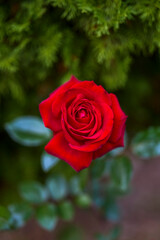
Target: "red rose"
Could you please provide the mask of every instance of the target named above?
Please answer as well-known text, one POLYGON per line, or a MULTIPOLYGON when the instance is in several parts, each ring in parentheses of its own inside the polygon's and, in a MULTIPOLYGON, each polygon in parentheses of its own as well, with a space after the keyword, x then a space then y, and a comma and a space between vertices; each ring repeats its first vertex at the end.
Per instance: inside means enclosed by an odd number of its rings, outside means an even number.
POLYGON ((124 146, 124 139, 125 123, 127 117, 121 109, 117 97, 113 94, 108 94, 102 86, 98 86, 92 81, 79 81, 73 75, 70 80, 57 89, 45 100, 40 103, 39 108, 45 126, 49 128, 54 132, 54 136, 45 147, 45 149, 49 154, 54 155, 70 164, 77 172, 89 166, 92 160, 103 155, 111 150, 115 148, 124 146))

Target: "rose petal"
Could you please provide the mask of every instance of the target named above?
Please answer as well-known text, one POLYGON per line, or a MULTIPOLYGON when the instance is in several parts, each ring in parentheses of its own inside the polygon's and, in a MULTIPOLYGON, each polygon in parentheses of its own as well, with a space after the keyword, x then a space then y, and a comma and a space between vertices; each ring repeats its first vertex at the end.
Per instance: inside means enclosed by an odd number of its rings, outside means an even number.
POLYGON ((56 134, 45 147, 45 149, 48 153, 57 157, 63 160, 73 167, 77 172, 83 169, 88 167, 91 164, 93 153, 87 153, 75 150, 69 147, 68 143, 65 138, 63 134, 63 132, 60 132, 56 134))
MULTIPOLYGON (((69 119, 71 120, 69 117, 69 113, 67 116, 67 110, 65 105, 62 105, 62 117, 61 122, 62 128, 64 132, 64 134, 69 143, 73 144, 74 145, 78 145, 78 146, 82 144, 86 138, 87 139, 88 139, 87 136, 90 131, 94 128, 94 125, 96 125, 94 120, 94 116, 91 116, 91 119, 88 125, 87 123, 86 126, 78 129, 73 127, 74 126, 76 126, 72 124, 68 121, 69 119)), ((79 124, 75 119, 75 125, 77 122, 77 127, 80 123, 79 124)))
POLYGON ((97 150, 100 147, 108 140, 111 134, 112 129, 113 125, 113 113, 110 107, 106 104, 104 104, 104 111, 105 113, 103 117, 103 121, 102 126, 99 131, 97 131, 94 135, 87 137, 84 136, 84 140, 87 140, 84 142, 85 143, 80 145, 75 143, 75 144, 71 142, 70 145, 73 148, 77 150, 83 151, 85 152, 89 152, 97 150))
MULTIPOLYGON (((50 95, 53 96, 52 109, 52 111, 54 116, 58 116, 59 115, 61 111, 61 107, 62 103, 64 103, 65 98, 64 94, 68 92, 68 90, 72 88, 76 83, 81 82, 73 76, 72 76, 70 80, 57 89, 57 90, 50 95)), ((69 95, 67 96, 72 98, 72 95, 69 95)))
POLYGON ((69 106, 67 106, 66 102, 64 105, 63 103, 62 109, 67 109, 65 110, 66 112, 67 123, 68 121, 72 126, 73 127, 76 129, 80 128, 86 125, 84 124, 86 123, 77 122, 74 115, 74 111, 76 103, 83 98, 83 95, 82 94, 78 94, 69 106))
POLYGON ((80 82, 74 85, 73 88, 79 88, 79 89, 81 88, 85 90, 87 90, 95 96, 95 100, 98 96, 99 101, 101 98, 101 101, 107 103, 109 105, 111 105, 111 100, 109 95, 105 89, 100 85, 99 86, 97 85, 92 81, 80 81, 80 82))
POLYGON ((44 123, 45 127, 49 128, 54 131, 56 132, 61 130, 62 126, 61 128, 61 123, 59 118, 54 117, 52 111, 52 97, 50 97, 40 103, 39 105, 39 109, 42 119, 44 123))
POLYGON ((116 121, 115 119, 113 126, 112 133, 109 139, 110 142, 116 143, 120 137, 122 133, 123 129, 124 128, 127 117, 122 120, 116 121))
POLYGON ((114 94, 110 94, 110 95, 112 102, 112 108, 114 115, 114 122, 111 136, 109 140, 111 142, 115 142, 113 143, 117 142, 117 141, 120 137, 124 126, 126 121, 127 117, 123 111, 122 110, 119 104, 119 102, 117 98, 114 94))
POLYGON ((54 98, 57 94, 58 95, 63 92, 66 91, 66 90, 71 88, 76 84, 82 81, 79 81, 76 77, 72 75, 69 81, 68 81, 59 87, 54 91, 50 94, 50 96, 54 95, 54 98))
POLYGON ((125 129, 125 125, 124 125, 122 130, 121 135, 119 139, 116 143, 110 142, 109 141, 105 144, 99 149, 93 153, 93 159, 95 159, 102 156, 112 150, 118 147, 124 147, 124 137, 125 129))
MULTIPOLYGON (((61 96, 62 92, 63 94, 64 92, 75 84, 79 82, 73 75, 70 80, 66 83, 61 86, 52 93, 51 94, 46 100, 42 101, 39 105, 39 110, 43 121, 45 126, 56 132, 61 130, 61 127, 60 116, 56 115, 55 112, 53 114, 52 107, 53 103, 55 100, 60 98, 57 96, 61 96)), ((61 109, 61 103, 59 102, 57 102, 56 106, 58 109, 59 110, 61 109)), ((59 113, 59 111, 57 112, 59 113)))
POLYGON ((112 108, 115 115, 117 119, 121 120, 127 117, 124 112, 123 112, 121 108, 118 100, 115 94, 110 93, 110 95, 109 93, 112 103, 112 108))

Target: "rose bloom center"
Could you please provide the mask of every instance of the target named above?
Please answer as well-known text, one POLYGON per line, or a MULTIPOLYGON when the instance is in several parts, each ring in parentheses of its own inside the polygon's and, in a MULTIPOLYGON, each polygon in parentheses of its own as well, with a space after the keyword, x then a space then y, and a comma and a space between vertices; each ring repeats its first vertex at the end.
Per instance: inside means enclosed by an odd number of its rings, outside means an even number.
POLYGON ((81 118, 79 119, 84 118, 88 115, 86 110, 84 109, 80 109, 82 110, 77 111, 76 116, 76 118, 81 118))

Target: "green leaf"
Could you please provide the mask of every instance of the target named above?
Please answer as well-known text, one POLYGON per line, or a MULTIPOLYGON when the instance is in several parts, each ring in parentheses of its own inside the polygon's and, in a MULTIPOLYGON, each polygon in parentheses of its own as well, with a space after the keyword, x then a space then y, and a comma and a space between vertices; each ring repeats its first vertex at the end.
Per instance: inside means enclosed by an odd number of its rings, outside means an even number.
POLYGON ((106 162, 107 160, 105 155, 104 157, 102 157, 95 160, 97 161, 94 161, 91 167, 91 174, 93 178, 98 178, 102 177, 103 173, 104 174, 106 162))
POLYGON ((110 153, 107 153, 107 154, 100 158, 96 159, 93 164, 91 170, 92 178, 96 179, 95 180, 100 178, 104 176, 108 176, 110 175, 110 171, 113 160, 113 158, 110 153))
POLYGON ((112 163, 113 165, 114 158, 109 158, 111 159, 107 159, 105 167, 105 174, 106 176, 110 176, 111 169, 112 163))
POLYGON ((58 213, 61 218, 65 220, 71 220, 73 218, 74 214, 74 209, 72 204, 70 203, 72 202, 66 201, 64 202, 63 202, 58 205, 58 213))
POLYGON ((92 182, 92 200, 97 207, 101 207, 104 201, 103 195, 102 194, 103 186, 98 179, 93 179, 92 182))
POLYGON ((81 189, 80 178, 76 176, 75 176, 71 178, 69 184, 69 190, 70 194, 75 195, 77 195, 81 193, 83 191, 81 189))
POLYGON ((21 195, 23 199, 27 200, 28 202, 35 203, 40 203, 45 202, 48 198, 48 191, 38 182, 36 182, 32 181, 34 182, 30 182, 22 183, 20 186, 20 195, 21 195))
POLYGON ((62 176, 56 176, 54 177, 50 177, 47 181, 47 186, 51 196, 54 200, 60 200, 66 197, 68 193, 68 189, 66 181, 64 177, 62 176))
POLYGON ((43 123, 41 119, 37 117, 31 116, 23 116, 25 117, 21 117, 17 118, 11 122, 6 124, 5 123, 5 128, 8 133, 13 140, 18 143, 25 146, 39 146, 51 137, 51 132, 49 129, 45 128, 43 123))
POLYGON ((132 165, 130 160, 126 157, 119 157, 115 159, 114 159, 112 163, 110 177, 111 177, 111 181, 117 189, 121 190, 123 192, 127 191, 128 189, 129 184, 131 179, 132 173, 132 165))
POLYGON ((150 128, 137 134, 133 139, 131 146, 133 150, 133 152, 139 156, 146 158, 152 157, 160 155, 160 127, 150 127, 150 128))
POLYGON ((120 220, 120 214, 118 206, 114 198, 113 198, 109 196, 106 199, 102 208, 103 212, 104 213, 106 218, 111 221, 114 222, 116 222, 120 220))
POLYGON ((58 158, 48 154, 44 152, 41 157, 41 161, 42 169, 46 172, 47 172, 58 163, 59 159, 58 158))
POLYGON ((47 230, 51 231, 51 230, 55 229, 55 228, 57 224, 58 219, 57 218, 56 211, 56 207, 52 204, 48 203, 44 205, 39 207, 36 212, 36 218, 38 222, 41 226, 47 230))
POLYGON ((87 194, 82 194, 78 196, 77 196, 75 200, 76 204, 80 207, 89 207, 91 205, 92 201, 89 195, 87 194))
POLYGON ((9 222, 8 221, 10 217, 10 213, 8 209, 6 207, 2 206, 0 206, 0 230, 6 230, 10 228, 9 226, 9 222))
POLYGON ((17 228, 22 227, 31 216, 32 216, 33 210, 30 205, 29 205, 26 203, 15 203, 17 204, 13 204, 8 207, 9 210, 11 214, 11 217, 9 221, 11 228, 17 228))
POLYGON ((119 226, 114 227, 107 235, 100 234, 97 234, 97 240, 117 240, 119 238, 121 230, 119 226))
POLYGON ((88 182, 89 173, 89 169, 87 169, 89 168, 85 169, 82 171, 78 173, 79 174, 75 176, 79 176, 78 177, 80 181, 80 186, 83 188, 81 189, 85 188, 88 182))

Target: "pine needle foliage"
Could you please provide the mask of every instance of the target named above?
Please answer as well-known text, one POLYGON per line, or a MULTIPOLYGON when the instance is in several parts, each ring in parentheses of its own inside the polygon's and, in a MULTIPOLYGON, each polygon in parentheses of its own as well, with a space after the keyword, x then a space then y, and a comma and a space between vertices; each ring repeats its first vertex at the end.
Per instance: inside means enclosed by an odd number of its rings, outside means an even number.
POLYGON ((160 48, 160 0, 66 0, 2 0, 0 6, 0 96, 5 96, 10 95, 18 100, 25 98, 25 89, 33 86, 37 86, 41 82, 50 79, 57 85, 68 79, 71 74, 75 75, 80 79, 94 80, 102 83, 109 89, 113 89, 123 87, 128 77, 128 72, 134 55, 143 54, 151 54, 160 48))

